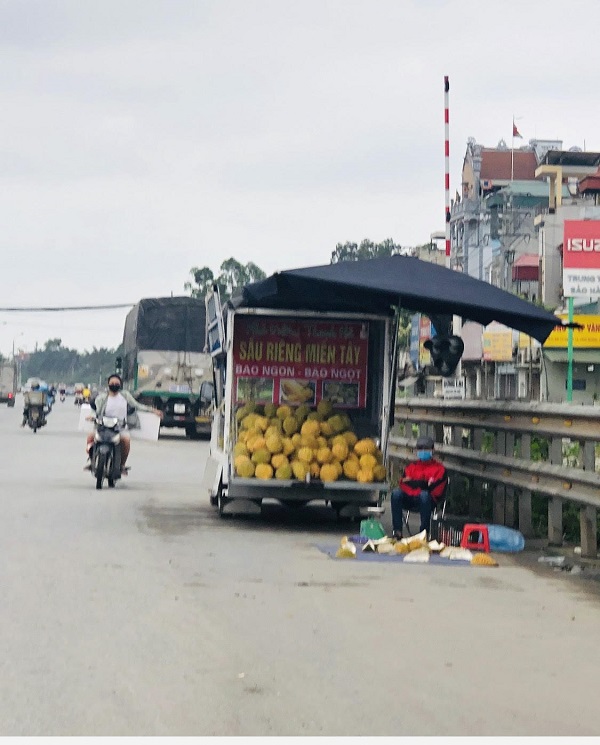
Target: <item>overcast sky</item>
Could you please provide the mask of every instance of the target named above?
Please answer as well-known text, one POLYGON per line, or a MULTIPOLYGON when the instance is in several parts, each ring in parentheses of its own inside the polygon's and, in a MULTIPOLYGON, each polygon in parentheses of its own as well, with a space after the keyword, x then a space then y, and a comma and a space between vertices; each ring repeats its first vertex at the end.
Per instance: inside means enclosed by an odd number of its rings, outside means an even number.
MULTIPOLYGON (((596 33, 600 20, 599 0, 481 2, 472 0, 0 0, 0 93, 2 97, 0 164, 2 229, 0 233, 0 306, 44 306, 135 302, 142 297, 182 294, 190 267, 207 265, 216 270, 226 257, 258 263, 266 272, 327 262, 336 242, 393 239, 404 246, 422 243, 444 226, 443 75, 450 75, 451 192, 459 188, 462 160, 469 135, 488 146, 510 139, 513 113, 525 144, 531 138, 561 138, 565 145, 600 150, 596 33)), ((56 335, 72 347, 115 346, 121 341, 125 310, 61 315, 0 313, 0 352, 9 353, 13 343, 28 350, 56 335)))

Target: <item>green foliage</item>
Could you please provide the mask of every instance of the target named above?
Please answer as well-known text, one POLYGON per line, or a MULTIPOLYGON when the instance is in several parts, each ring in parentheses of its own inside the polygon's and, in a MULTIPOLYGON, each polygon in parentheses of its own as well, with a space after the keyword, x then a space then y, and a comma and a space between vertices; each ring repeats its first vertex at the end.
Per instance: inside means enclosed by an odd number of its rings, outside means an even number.
POLYGON ((368 239, 363 239, 360 244, 352 242, 338 243, 331 255, 330 263, 333 264, 342 261, 352 261, 392 256, 400 252, 401 248, 400 244, 395 244, 391 237, 379 243, 375 243, 368 239))
POLYGON ((121 347, 115 349, 101 348, 81 353, 76 350, 63 347, 60 339, 51 339, 44 344, 43 348, 30 354, 22 363, 21 372, 21 379, 24 383, 29 377, 38 377, 45 380, 50 384, 63 382, 68 385, 78 382, 94 384, 103 383, 111 372, 114 372, 116 356, 123 353, 121 347))
POLYGON ((192 297, 204 297, 214 284, 218 286, 222 301, 227 300, 236 290, 246 285, 266 278, 265 272, 251 261, 244 265, 232 257, 223 262, 220 267, 220 272, 217 278, 209 267, 192 267, 190 273, 194 282, 185 282, 184 289, 190 293, 192 297))

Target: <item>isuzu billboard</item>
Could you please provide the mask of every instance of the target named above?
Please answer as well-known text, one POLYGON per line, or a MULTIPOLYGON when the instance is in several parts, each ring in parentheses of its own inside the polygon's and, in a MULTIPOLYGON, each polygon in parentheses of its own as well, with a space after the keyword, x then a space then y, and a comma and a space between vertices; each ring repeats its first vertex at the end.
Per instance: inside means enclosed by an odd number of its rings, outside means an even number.
POLYGON ((600 220, 565 220, 564 225, 563 256, 563 293, 565 297, 588 297, 600 295, 600 220))

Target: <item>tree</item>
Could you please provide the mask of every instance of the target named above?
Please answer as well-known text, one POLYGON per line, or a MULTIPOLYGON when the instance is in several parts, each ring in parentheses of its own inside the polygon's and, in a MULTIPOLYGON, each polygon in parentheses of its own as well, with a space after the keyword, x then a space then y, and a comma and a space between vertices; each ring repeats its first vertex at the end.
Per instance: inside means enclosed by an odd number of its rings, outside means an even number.
POLYGON ((193 282, 186 282, 183 288, 191 293, 192 297, 204 297, 214 284, 218 286, 222 299, 227 300, 238 289, 252 282, 259 281, 266 278, 265 272, 253 262, 243 264, 232 257, 223 262, 220 267, 220 272, 216 279, 210 267, 198 268, 194 267, 189 271, 193 278, 193 282))
POLYGON ((196 267, 192 267, 190 271, 194 282, 197 286, 195 288, 193 283, 188 281, 184 285, 184 289, 190 293, 192 297, 204 297, 214 283, 214 275, 211 269, 207 267, 200 268, 196 267))
POLYGON ((395 244, 391 237, 379 243, 375 243, 368 239, 363 239, 360 244, 352 242, 338 243, 331 255, 330 262, 332 264, 342 261, 352 261, 391 256, 400 252, 402 247, 398 244, 395 244))

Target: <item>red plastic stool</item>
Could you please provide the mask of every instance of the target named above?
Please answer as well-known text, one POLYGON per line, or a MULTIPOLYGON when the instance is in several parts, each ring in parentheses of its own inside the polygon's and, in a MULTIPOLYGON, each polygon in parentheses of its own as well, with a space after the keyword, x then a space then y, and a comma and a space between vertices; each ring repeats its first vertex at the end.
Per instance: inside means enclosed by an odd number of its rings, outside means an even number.
POLYGON ((490 553, 489 536, 487 525, 477 524, 466 524, 463 529, 463 531, 460 545, 462 548, 478 550, 490 553), (480 541, 475 541, 471 540, 471 536, 475 533, 480 534, 480 541))

